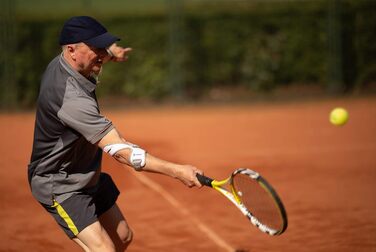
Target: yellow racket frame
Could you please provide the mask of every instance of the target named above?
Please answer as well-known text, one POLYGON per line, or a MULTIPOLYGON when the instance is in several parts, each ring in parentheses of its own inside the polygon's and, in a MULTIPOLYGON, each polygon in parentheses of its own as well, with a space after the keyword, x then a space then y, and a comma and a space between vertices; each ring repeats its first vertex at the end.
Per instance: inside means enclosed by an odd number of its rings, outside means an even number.
POLYGON ((222 194, 227 198, 250 220, 252 224, 259 228, 263 232, 273 236, 282 234, 287 228, 287 215, 283 205, 277 194, 271 186, 267 182, 267 181, 263 178, 256 172, 252 170, 244 168, 241 168, 234 171, 231 176, 226 179, 222 180, 215 180, 210 178, 203 175, 197 174, 196 175, 201 184, 211 187, 222 194), (278 230, 268 227, 260 222, 246 207, 243 203, 236 190, 233 184, 233 177, 238 173, 245 174, 258 182, 260 186, 264 188, 265 192, 267 192, 273 200, 274 203, 279 211, 281 218, 283 222, 282 228, 278 230))

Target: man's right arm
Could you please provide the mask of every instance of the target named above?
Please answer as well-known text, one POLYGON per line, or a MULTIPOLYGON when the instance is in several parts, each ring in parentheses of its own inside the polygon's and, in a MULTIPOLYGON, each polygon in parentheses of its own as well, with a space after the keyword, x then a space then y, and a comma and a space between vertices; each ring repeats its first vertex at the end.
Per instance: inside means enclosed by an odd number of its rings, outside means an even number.
MULTIPOLYGON (((183 165, 174 163, 155 157, 148 153, 145 153, 145 165, 140 169, 136 169, 139 171, 144 171, 158 173, 162 174, 178 179, 186 185, 190 187, 195 186, 201 187, 201 185, 197 179, 196 176, 197 173, 202 174, 202 171, 193 166, 189 165, 183 165)), ((116 144, 124 144, 133 145, 126 141, 115 128, 108 133, 97 143, 100 148, 105 149, 106 146, 110 146, 116 144)), ((132 152, 132 148, 125 148, 121 149, 112 155, 117 161, 128 166, 132 166, 131 158, 132 152)))

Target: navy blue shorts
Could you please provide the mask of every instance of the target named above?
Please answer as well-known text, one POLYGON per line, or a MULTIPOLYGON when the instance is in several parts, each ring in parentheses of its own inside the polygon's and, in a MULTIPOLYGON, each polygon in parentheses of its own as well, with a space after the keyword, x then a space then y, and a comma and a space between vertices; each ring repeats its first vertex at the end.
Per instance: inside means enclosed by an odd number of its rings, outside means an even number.
POLYGON ((55 199, 53 206, 42 204, 43 207, 52 215, 59 225, 68 236, 71 239, 77 236, 78 233, 88 226, 97 221, 99 216, 100 216, 112 207, 115 203, 120 193, 118 189, 110 176, 105 173, 101 173, 99 181, 98 189, 94 191, 87 191, 83 190, 76 193, 59 204, 55 199))

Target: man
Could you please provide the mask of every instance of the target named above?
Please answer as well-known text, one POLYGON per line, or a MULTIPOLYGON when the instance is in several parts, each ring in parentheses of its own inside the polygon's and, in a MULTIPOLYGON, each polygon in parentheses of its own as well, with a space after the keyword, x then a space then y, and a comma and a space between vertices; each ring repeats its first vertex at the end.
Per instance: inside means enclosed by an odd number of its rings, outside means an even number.
POLYGON ((117 161, 132 167, 138 171, 156 172, 176 178, 188 186, 201 186, 196 177, 201 171, 191 165, 181 165, 162 160, 151 155, 141 148, 126 141, 109 119, 100 113, 95 93, 97 79, 103 64, 109 61, 118 62, 125 61, 131 49, 116 45, 117 37, 112 35, 95 19, 85 16, 78 16, 67 20, 62 29, 59 42, 63 50, 62 54, 51 61, 43 75, 37 105, 33 149, 28 171, 29 181, 33 195, 54 218, 68 236, 86 251, 124 251, 132 239, 132 233, 116 202, 119 191, 109 175, 101 172, 102 150, 113 156, 117 161))

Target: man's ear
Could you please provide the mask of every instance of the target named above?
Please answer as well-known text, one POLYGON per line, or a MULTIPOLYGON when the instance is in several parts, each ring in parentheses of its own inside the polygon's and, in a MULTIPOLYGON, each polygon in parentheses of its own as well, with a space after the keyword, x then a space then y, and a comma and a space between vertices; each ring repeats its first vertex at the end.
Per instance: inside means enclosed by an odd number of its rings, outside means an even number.
POLYGON ((76 60, 76 45, 72 44, 70 44, 66 46, 66 49, 68 53, 73 60, 76 60))

